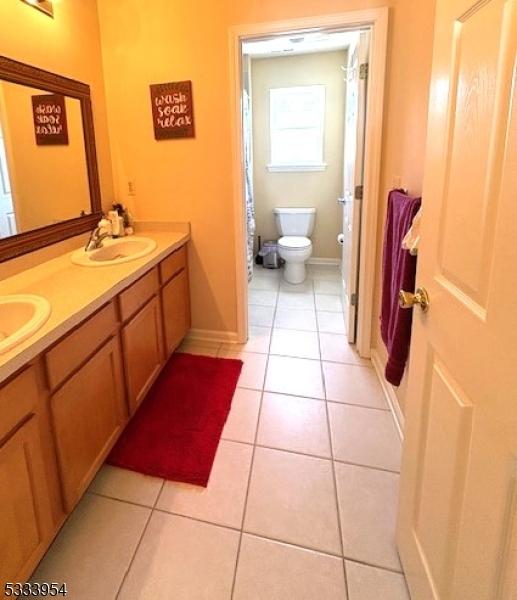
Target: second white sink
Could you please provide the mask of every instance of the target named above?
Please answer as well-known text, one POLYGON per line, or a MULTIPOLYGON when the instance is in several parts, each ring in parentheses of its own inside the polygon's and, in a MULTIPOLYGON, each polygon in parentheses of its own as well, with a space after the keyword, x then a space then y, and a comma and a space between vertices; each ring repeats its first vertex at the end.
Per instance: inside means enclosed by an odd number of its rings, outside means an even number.
POLYGON ((131 261, 140 258, 149 254, 156 248, 156 242, 150 238, 133 236, 126 238, 110 239, 104 240, 101 248, 95 250, 87 251, 81 248, 73 253, 71 257, 72 262, 79 265, 93 267, 98 267, 115 265, 131 261))

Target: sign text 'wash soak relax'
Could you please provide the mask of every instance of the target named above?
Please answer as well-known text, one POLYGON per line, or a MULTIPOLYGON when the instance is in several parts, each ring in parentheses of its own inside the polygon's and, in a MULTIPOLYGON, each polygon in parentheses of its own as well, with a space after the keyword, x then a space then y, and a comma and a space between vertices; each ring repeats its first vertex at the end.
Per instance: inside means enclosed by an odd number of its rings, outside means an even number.
POLYGON ((176 138, 195 137, 193 108, 192 87, 191 81, 178 82, 152 85, 150 86, 155 139, 159 140, 176 138))

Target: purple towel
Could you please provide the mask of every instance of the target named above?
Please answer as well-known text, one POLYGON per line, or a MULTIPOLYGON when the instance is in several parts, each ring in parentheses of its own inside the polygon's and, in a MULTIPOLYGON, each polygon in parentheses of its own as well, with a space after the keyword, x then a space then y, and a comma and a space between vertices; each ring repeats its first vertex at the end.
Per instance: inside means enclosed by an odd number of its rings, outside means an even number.
POLYGON ((412 198, 398 190, 394 190, 389 193, 387 216, 385 230, 383 258, 382 302, 381 311, 381 334, 388 351, 388 360, 386 365, 385 374, 386 380, 396 386, 400 385, 408 356, 411 335, 412 315, 413 311, 400 308, 398 304, 398 296, 401 289, 413 292, 415 287, 416 257, 411 255, 409 251, 402 248, 402 240, 410 228, 414 217, 421 205, 421 198, 412 198))

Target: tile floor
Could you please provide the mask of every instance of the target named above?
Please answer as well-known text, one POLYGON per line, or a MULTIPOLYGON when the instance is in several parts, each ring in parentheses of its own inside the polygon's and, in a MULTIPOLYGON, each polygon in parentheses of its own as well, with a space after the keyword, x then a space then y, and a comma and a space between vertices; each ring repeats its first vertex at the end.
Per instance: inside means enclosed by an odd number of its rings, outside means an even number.
POLYGON ((302 286, 291 286, 281 280, 279 271, 258 270, 250 286, 250 340, 242 346, 187 342, 179 350, 224 357, 241 357, 244 366, 207 489, 170 482, 106 466, 100 472, 33 576, 36 581, 67 581, 72 600, 161 600, 409 600, 395 545, 394 535, 401 443, 371 364, 359 358, 345 340, 337 267, 309 267, 309 279, 302 286))

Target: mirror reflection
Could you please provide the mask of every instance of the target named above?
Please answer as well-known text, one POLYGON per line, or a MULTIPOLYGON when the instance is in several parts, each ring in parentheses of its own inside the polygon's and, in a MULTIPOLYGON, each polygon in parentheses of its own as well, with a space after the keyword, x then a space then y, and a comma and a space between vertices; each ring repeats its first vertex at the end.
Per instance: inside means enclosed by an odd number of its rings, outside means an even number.
POLYGON ((79 99, 50 93, 26 86, 0 80, 0 239, 50 225, 91 213, 91 205, 81 108, 79 99))

